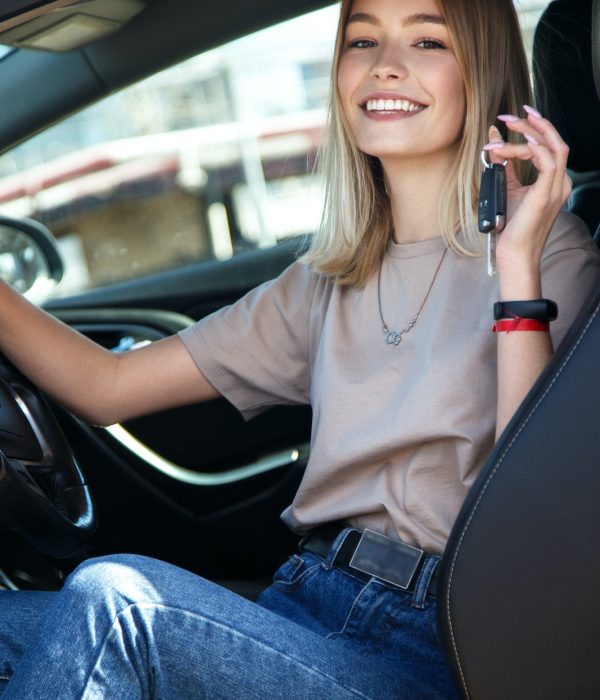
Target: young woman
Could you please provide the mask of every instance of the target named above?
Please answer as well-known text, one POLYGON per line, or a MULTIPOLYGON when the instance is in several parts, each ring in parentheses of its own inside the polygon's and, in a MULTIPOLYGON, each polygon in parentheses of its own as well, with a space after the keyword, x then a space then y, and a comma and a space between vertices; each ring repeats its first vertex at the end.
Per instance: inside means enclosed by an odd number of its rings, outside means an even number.
POLYGON ((329 133, 323 161, 328 190, 323 225, 306 256, 275 280, 176 337, 118 357, 104 351, 29 305, 7 287, 0 290, 0 348, 38 384, 80 417, 103 425, 173 405, 225 396, 248 417, 275 403, 312 403, 314 414, 311 459, 295 499, 282 518, 303 537, 299 551, 277 571, 274 584, 254 604, 176 567, 138 556, 115 556, 86 562, 71 575, 60 593, 1 593, 0 598, 0 668, 7 698, 387 698, 452 698, 457 693, 438 643, 435 621, 435 572, 458 510, 489 449, 546 363, 599 275, 599 256, 583 224, 560 211, 571 189, 566 169, 567 148, 552 125, 530 106, 527 68, 512 0, 343 0, 335 53, 329 133), (488 278, 475 218, 483 146, 492 162, 507 162, 509 217, 497 245, 497 277, 488 278), (499 299, 505 314, 492 333, 492 306, 499 299), (544 296, 558 303, 558 318, 548 333, 552 311, 544 296), (522 301, 532 302, 525 317, 517 312, 522 301))

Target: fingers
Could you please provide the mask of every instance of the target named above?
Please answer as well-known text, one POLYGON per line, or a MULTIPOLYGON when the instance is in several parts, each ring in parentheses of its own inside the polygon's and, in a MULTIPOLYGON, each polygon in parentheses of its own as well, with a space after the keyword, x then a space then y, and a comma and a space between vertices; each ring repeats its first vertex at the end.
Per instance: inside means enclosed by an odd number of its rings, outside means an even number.
POLYGON ((500 132, 496 126, 492 125, 489 129, 488 135, 489 137, 489 143, 483 147, 487 152, 491 163, 503 163, 507 159, 495 152, 500 147, 504 145, 504 141, 500 132))
MULTIPOLYGON (((489 139, 489 143, 488 146, 493 145, 500 145, 504 143, 502 136, 498 128, 493 124, 489 129, 488 135, 489 139)), ((494 162, 501 162, 502 158, 498 155, 492 152, 490 155, 490 159, 494 162)))
POLYGON ((533 108, 526 106, 525 110, 528 114, 527 122, 533 126, 539 136, 533 136, 528 132, 523 132, 527 139, 529 135, 528 142, 535 156, 533 160, 539 172, 539 178, 548 186, 553 185, 553 194, 560 199, 562 204, 567 198, 571 190, 571 182, 566 172, 569 149, 551 122, 544 118, 533 108))
POLYGON ((498 119, 504 122, 508 129, 523 136, 524 143, 499 143, 493 138, 483 149, 490 151, 490 156, 497 162, 496 158, 511 160, 515 159, 532 161, 538 171, 538 178, 533 190, 539 197, 539 206, 545 206, 551 201, 560 200, 561 206, 570 194, 570 180, 565 172, 569 150, 552 123, 543 117, 533 108, 525 106, 526 117, 522 118, 515 115, 499 115, 498 119))
POLYGON ((509 142, 498 143, 496 142, 491 142, 482 148, 490 153, 490 159, 494 162, 502 162, 516 158, 523 160, 533 160, 534 154, 528 143, 520 144, 509 142))
POLYGON ((505 145, 501 134, 497 127, 492 125, 489 130, 488 134, 490 143, 486 146, 484 146, 484 150, 488 151, 488 156, 491 163, 500 163, 506 165, 507 185, 509 190, 519 187, 521 184, 516 173, 511 159, 516 156, 506 156, 497 152, 497 147, 505 145))
MULTIPOLYGON (((527 114, 527 120, 521 120, 512 123, 512 128, 517 131, 523 129, 522 133, 528 141, 534 145, 545 143, 549 149, 555 156, 557 167, 564 170, 566 168, 569 151, 567 146, 551 122, 543 118, 541 114, 527 105, 524 108, 527 114)), ((507 127, 511 128, 511 124, 507 123, 507 127)))

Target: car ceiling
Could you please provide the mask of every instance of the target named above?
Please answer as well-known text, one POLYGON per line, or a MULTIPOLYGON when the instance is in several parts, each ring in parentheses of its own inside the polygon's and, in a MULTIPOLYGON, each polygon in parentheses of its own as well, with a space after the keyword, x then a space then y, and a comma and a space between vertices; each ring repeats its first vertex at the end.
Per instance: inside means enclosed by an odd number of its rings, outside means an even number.
POLYGON ((195 0, 146 0, 147 8, 117 33, 84 48, 63 53, 54 53, 21 49, 11 52, 0 61, 0 99, 5 108, 0 111, 0 152, 3 152, 71 113, 115 91, 184 59, 238 37, 283 20, 331 4, 330 0, 297 0, 293 3, 273 0, 221 0, 217 3, 195 0))

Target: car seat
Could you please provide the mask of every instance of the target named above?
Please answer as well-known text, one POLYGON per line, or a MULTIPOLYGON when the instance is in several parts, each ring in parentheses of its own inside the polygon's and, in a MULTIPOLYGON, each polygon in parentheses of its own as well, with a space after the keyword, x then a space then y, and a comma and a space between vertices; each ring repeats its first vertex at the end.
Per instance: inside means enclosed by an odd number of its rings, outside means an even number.
POLYGON ((591 40, 592 24, 600 22, 600 5, 589 0, 554 0, 545 10, 536 28, 533 46, 533 70, 535 99, 539 108, 553 123, 570 148, 569 164, 574 186, 567 208, 586 222, 597 241, 600 236, 600 123, 600 56, 593 54, 600 54, 600 32, 596 25, 595 41, 591 40))
MULTIPOLYGON (((439 625, 447 654, 464 697, 485 700, 583 700, 600 698, 600 432, 594 407, 600 403, 600 371, 596 370, 600 343, 600 288, 588 301, 553 358, 501 436, 468 495, 451 534, 442 564, 439 592, 439 625)), ((581 114, 582 99, 559 98, 559 87, 550 96, 550 116, 554 121, 560 112, 564 137, 576 139, 572 155, 572 167, 599 167, 600 123, 596 94, 588 72, 585 77, 588 102, 595 102, 595 110, 581 114)), ((547 13, 563 10, 567 4, 581 12, 583 1, 552 2, 547 13)), ((560 19, 551 38, 554 43, 564 28, 568 21, 560 19)), ((565 37, 565 50, 569 55, 576 50, 565 37)), ((549 55, 560 65, 556 44, 549 55)), ((595 220, 597 226, 600 201, 596 200, 595 220)), ((594 17, 598 16, 600 0, 595 0, 594 17)), ((594 26, 596 43, 600 41, 598 25, 594 26)), ((592 2, 588 0, 587 5, 591 18, 592 2)))

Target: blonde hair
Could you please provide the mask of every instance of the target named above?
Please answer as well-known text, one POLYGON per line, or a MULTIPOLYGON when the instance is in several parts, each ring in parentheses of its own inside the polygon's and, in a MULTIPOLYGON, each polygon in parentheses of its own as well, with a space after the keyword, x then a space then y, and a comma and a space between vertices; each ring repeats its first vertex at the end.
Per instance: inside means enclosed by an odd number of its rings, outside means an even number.
MULTIPOLYGON (((480 173, 480 154, 482 145, 488 141, 488 129, 500 113, 520 113, 524 104, 531 104, 531 91, 526 57, 517 16, 512 0, 437 0, 450 32, 457 61, 464 81, 466 100, 466 117, 457 153, 457 167, 450 173, 438 203, 441 232, 450 248, 462 255, 479 255, 481 251, 480 235, 476 229, 475 219, 480 173), (464 232, 459 241, 458 232, 464 232)), ((321 224, 302 259, 340 284, 363 286, 376 270, 392 234, 392 217, 379 160, 360 151, 354 144, 344 117, 337 88, 337 74, 346 25, 353 0, 342 0, 332 68, 328 125, 317 163, 325 178, 325 199, 321 224)), ((530 165, 516 162, 517 172, 522 182, 530 181, 532 175, 530 165)), ((514 139, 500 123, 504 138, 514 139)))

